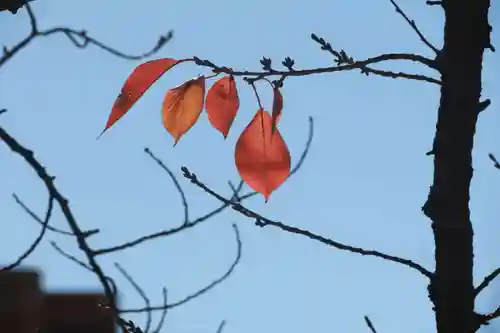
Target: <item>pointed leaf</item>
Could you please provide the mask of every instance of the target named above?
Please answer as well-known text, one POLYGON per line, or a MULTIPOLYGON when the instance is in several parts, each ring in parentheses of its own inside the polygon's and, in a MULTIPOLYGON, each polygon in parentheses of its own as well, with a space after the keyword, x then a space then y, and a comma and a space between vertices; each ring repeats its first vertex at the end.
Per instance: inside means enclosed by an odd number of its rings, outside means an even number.
POLYGON ((277 128, 272 139, 271 138, 272 119, 269 113, 261 109, 259 109, 253 119, 242 133, 236 144, 235 153, 235 162, 239 173, 243 180, 254 190, 264 195, 267 202, 271 193, 275 190, 287 179, 290 174, 291 168, 291 158, 288 148, 277 128))
POLYGON ((273 99, 272 120, 272 129, 271 131, 273 135, 276 129, 277 124, 281 116, 282 111, 283 107, 283 98, 281 93, 278 87, 274 87, 273 90, 273 99))
POLYGON ((179 60, 168 58, 163 58, 146 62, 136 67, 127 79, 121 90, 120 94, 115 101, 110 115, 104 130, 99 137, 129 111, 129 110, 150 87, 167 71, 177 64, 181 62, 187 61, 187 59, 179 60))
POLYGON ((181 137, 195 124, 199 117, 203 108, 205 93, 205 77, 203 76, 190 80, 178 87, 168 91, 164 99, 162 109, 162 117, 164 126, 167 130, 174 138, 174 146, 178 142, 181 137))
POLYGON ((207 112, 209 120, 214 128, 223 134, 224 138, 226 138, 233 122, 239 107, 239 99, 235 81, 233 76, 227 75, 214 83, 207 93, 205 104, 205 108, 207 112))

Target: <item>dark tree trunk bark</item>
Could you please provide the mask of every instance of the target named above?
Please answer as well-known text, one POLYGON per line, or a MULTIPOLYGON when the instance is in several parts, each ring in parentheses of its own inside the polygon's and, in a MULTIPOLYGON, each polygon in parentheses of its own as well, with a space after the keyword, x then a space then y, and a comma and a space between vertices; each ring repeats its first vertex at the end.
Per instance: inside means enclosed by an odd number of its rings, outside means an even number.
POLYGON ((441 96, 433 148, 434 156, 434 178, 427 201, 422 209, 432 221, 435 243, 435 258, 436 266, 435 275, 429 287, 430 298, 434 305, 437 329, 437 333, 470 333, 476 331, 474 305, 473 266, 473 228, 470 220, 469 201, 469 190, 473 174, 472 157, 473 142, 478 114, 478 107, 482 86, 481 80, 483 52, 489 45, 490 27, 488 23, 488 12, 491 0, 442 0, 445 16, 444 43, 439 59, 442 81, 441 96))

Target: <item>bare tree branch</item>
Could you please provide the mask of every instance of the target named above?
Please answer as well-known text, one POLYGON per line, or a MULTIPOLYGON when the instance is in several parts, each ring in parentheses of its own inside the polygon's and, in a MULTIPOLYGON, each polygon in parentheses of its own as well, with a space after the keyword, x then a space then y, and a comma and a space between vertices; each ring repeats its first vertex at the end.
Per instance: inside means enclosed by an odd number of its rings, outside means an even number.
MULTIPOLYGON (((66 252, 59 247, 55 242, 51 241, 50 244, 59 254, 71 261, 79 266, 83 268, 87 271, 95 275, 95 271, 89 265, 78 259, 74 256, 66 252)), ((114 298, 116 298, 117 292, 117 287, 116 283, 113 278, 109 277, 110 276, 105 276, 105 278, 110 284, 112 292, 114 298)))
MULTIPOLYGON (((143 331, 132 322, 123 320, 120 316, 115 304, 117 289, 115 281, 110 277, 105 275, 96 258, 100 253, 91 248, 87 242, 88 237, 98 232, 98 229, 84 231, 79 227, 67 200, 55 186, 55 177, 50 176, 43 165, 36 159, 32 151, 24 147, 2 127, 0 127, 0 141, 4 142, 11 150, 25 160, 43 182, 49 193, 49 207, 44 221, 36 214, 14 194, 14 199, 32 218, 42 226, 41 234, 30 248, 13 264, 1 269, 6 271, 16 266, 35 249, 47 230, 63 235, 75 237, 78 246, 86 258, 85 262, 64 251, 53 242, 51 244, 57 252, 86 270, 96 275, 104 289, 108 304, 102 304, 103 308, 111 309, 117 317, 118 324, 124 332, 147 333, 151 330, 151 310, 162 310, 162 315, 153 333, 158 333, 162 327, 168 310, 186 303, 204 294, 221 283, 231 275, 241 258, 241 243, 237 227, 233 225, 237 242, 237 254, 235 260, 231 265, 226 273, 203 288, 174 303, 168 304, 167 299, 167 289, 163 287, 163 305, 152 307, 149 299, 144 291, 120 265, 116 264, 117 268, 139 293, 144 300, 146 307, 142 309, 131 310, 130 312, 148 312, 145 330, 143 331), (69 227, 69 231, 62 230, 48 225, 54 201, 60 207, 69 227)), ((79 31, 65 27, 56 27, 46 30, 39 30, 37 20, 30 5, 26 3, 26 9, 29 17, 31 28, 30 34, 11 48, 3 47, 3 55, 0 54, 0 67, 4 65, 12 58, 31 43, 35 38, 56 35, 63 35, 78 48, 84 48, 93 45, 117 57, 130 60, 139 60, 150 56, 160 50, 173 36, 172 31, 168 32, 165 36, 161 36, 153 49, 143 54, 137 55, 130 55, 117 50, 91 37, 83 30, 79 31)), ((179 193, 184 209, 184 221, 181 227, 183 231, 216 215, 227 207, 221 207, 189 223, 189 206, 183 190, 172 172, 146 148, 146 152, 170 176, 179 193)), ((180 231, 171 230, 150 238, 169 235, 180 231)), ((250 197, 255 193, 250 193, 237 198, 243 200, 250 197)), ((1 109, 0 114, 4 113, 7 109, 1 109)), ((241 192, 242 182, 237 190, 241 192)))
POLYGON ((163 304, 164 308, 161 315, 160 319, 156 328, 153 332, 154 333, 159 333, 164 324, 166 316, 168 312, 167 304, 168 304, 167 290, 165 286, 162 290, 163 300, 163 304))
MULTIPOLYGON (((242 71, 234 70, 225 66, 219 66, 208 60, 204 60, 197 57, 190 59, 200 66, 211 68, 214 73, 222 73, 237 76, 244 77, 249 84, 272 76, 282 76, 281 81, 289 77, 294 77, 354 70, 360 69, 363 74, 371 73, 382 76, 392 78, 402 78, 411 80, 424 81, 440 85, 440 80, 423 75, 372 69, 367 66, 394 60, 403 60, 417 62, 421 63, 433 69, 436 69, 435 61, 419 55, 400 53, 396 53, 384 54, 359 61, 355 61, 344 53, 339 53, 342 57, 337 61, 338 65, 334 66, 297 70, 290 67, 285 71, 276 70, 270 67, 271 59, 266 59, 269 65, 263 65, 264 71, 260 72, 252 71, 242 71)), ((313 33, 310 37, 315 40, 313 33)))
POLYGON ((484 279, 475 290, 475 296, 477 297, 480 293, 482 291, 498 276, 500 275, 500 268, 498 268, 496 269, 484 278, 484 279))
POLYGON ((431 44, 421 32, 417 26, 414 20, 409 19, 409 18, 394 0, 390 0, 390 1, 394 7, 397 13, 401 15, 407 22, 416 33, 419 37, 421 41, 433 51, 436 55, 440 55, 440 52, 436 47, 431 44))
POLYGON ((0 269, 0 272, 3 272, 11 270, 19 266, 22 262, 24 260, 35 250, 40 243, 44 236, 46 232, 52 213, 53 208, 54 198, 51 194, 49 194, 47 210, 46 209, 45 217, 43 221, 41 230, 39 234, 33 242, 24 253, 19 256, 17 260, 10 264, 0 269))
MULTIPOLYGON (((17 204, 20 205, 23 210, 38 223, 43 226, 46 225, 46 229, 56 233, 68 236, 75 236, 73 233, 56 228, 50 225, 50 223, 47 224, 36 214, 22 201, 19 198, 16 194, 13 194, 13 197, 17 204)), ((85 231, 81 232, 87 237, 96 234, 101 231, 98 229, 90 229, 92 230, 85 231)))
POLYGON ((224 319, 219 325, 217 331, 215 332, 219 333, 223 333, 222 332, 226 324, 226 322, 224 319))
POLYGON ((372 333, 377 333, 377 331, 374 326, 372 322, 369 318, 368 316, 364 316, 364 318, 365 322, 372 333))
MULTIPOLYGON (((134 288, 138 293, 143 300, 144 300, 145 304, 146 307, 150 307, 151 303, 150 300, 143 289, 139 286, 127 271, 117 263, 115 263, 115 266, 127 280, 134 288)), ((148 333, 151 327, 152 319, 152 312, 147 310, 146 315, 146 322, 145 327, 143 331, 144 333, 148 333)))
POLYGON ((111 307, 116 309, 114 295, 101 268, 96 261, 92 250, 86 242, 86 236, 82 231, 77 223, 75 218, 69 206, 69 202, 59 191, 54 183, 55 177, 50 176, 42 165, 35 159, 33 152, 23 147, 10 135, 6 132, 4 128, 0 127, 0 139, 14 152, 23 158, 37 174, 39 178, 43 181, 50 195, 58 204, 71 230, 74 234, 79 247, 87 257, 88 264, 95 274, 96 274, 102 285, 111 307))
POLYGON ((181 198, 183 207, 184 209, 184 220, 183 225, 185 225, 189 223, 189 209, 186 197, 184 192, 173 172, 159 159, 148 149, 150 148, 145 148, 144 151, 167 173, 173 182, 181 198))
POLYGON ((494 154, 490 153, 488 155, 490 159, 493 163, 493 166, 498 169, 500 169, 500 163, 497 159, 494 154))
POLYGON ((311 239, 338 249, 369 256, 374 256, 389 261, 398 263, 416 270, 425 276, 431 278, 433 274, 422 266, 410 260, 390 255, 374 250, 369 250, 340 243, 331 239, 315 234, 307 230, 302 229, 271 220, 260 215, 236 202, 227 199, 222 196, 202 183, 195 174, 190 172, 186 167, 182 167, 183 175, 194 184, 212 196, 225 204, 230 205, 234 210, 247 217, 255 220, 255 224, 261 227, 268 226, 272 226, 287 232, 304 236, 311 239))
POLYGON ((3 51, 3 56, 0 57, 0 67, 13 57, 16 54, 30 44, 35 39, 39 37, 45 37, 57 34, 63 34, 78 48, 85 48, 91 45, 93 45, 113 55, 123 59, 132 60, 141 60, 149 57, 157 52, 171 40, 173 36, 173 31, 170 31, 165 35, 160 36, 156 43, 156 45, 149 51, 139 55, 133 55, 124 53, 114 48, 108 46, 102 42, 92 37, 88 36, 86 30, 81 30, 79 31, 65 27, 56 27, 46 30, 39 31, 36 18, 29 4, 26 4, 26 8, 30 19, 31 31, 29 35, 12 47, 10 49, 4 46, 3 51))
POLYGON ((196 292, 187 296, 182 299, 172 303, 165 305, 165 304, 158 306, 140 308, 128 309, 123 309, 119 310, 119 313, 139 313, 147 311, 155 311, 168 309, 172 309, 176 307, 180 306, 192 300, 201 296, 221 283, 229 277, 232 273, 241 259, 242 247, 238 228, 234 223, 232 226, 234 230, 237 244, 237 253, 236 257, 231 265, 225 274, 215 280, 208 285, 202 288, 196 292))

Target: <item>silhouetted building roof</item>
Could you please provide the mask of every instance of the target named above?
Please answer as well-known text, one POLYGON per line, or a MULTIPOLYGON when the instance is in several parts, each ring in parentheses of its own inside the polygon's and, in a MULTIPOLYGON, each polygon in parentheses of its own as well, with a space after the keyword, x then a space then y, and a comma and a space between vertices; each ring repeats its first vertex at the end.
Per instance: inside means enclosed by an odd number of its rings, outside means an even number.
POLYGON ((115 320, 110 313, 97 305, 106 299, 103 293, 49 293, 45 294, 40 290, 39 281, 39 275, 33 271, 19 271, 15 272, 0 272, 0 333, 35 333, 39 327, 41 333, 115 333, 115 320))

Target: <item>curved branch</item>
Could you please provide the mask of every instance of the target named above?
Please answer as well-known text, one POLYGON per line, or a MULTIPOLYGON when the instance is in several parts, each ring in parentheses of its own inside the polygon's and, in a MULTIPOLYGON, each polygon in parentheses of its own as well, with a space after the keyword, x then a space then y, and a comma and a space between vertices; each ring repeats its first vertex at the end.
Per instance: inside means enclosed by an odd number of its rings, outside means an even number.
POLYGON ((236 240, 237 244, 237 254, 235 259, 225 274, 220 277, 198 291, 187 296, 182 299, 172 303, 165 305, 151 307, 147 307, 134 309, 125 309, 119 310, 119 313, 139 313, 149 311, 155 311, 168 309, 172 309, 176 307, 180 306, 192 300, 201 296, 215 287, 221 283, 229 277, 233 272, 239 262, 241 258, 242 250, 242 245, 239 233, 238 227, 234 223, 232 226, 235 233, 236 240))
MULTIPOLYGON (((13 197, 17 204, 20 205, 23 210, 38 223, 43 227, 45 225, 44 220, 43 220, 36 214, 25 204, 19 198, 16 194, 13 194, 13 197)), ((75 236, 75 234, 52 226, 50 224, 46 224, 46 229, 59 234, 67 236, 75 236)), ((96 234, 101 231, 98 229, 93 229, 85 231, 81 232, 87 237, 96 234)))
POLYGON ((3 272, 11 270, 20 265, 30 254, 34 252, 34 251, 40 243, 43 238, 45 234, 52 214, 54 201, 54 197, 50 194, 49 195, 48 204, 44 220, 43 221, 41 230, 39 234, 33 242, 29 247, 17 260, 10 264, 0 269, 0 272, 3 272))
MULTIPOLYGON (((115 262, 115 266, 125 278, 133 287, 144 301, 146 307, 150 307, 151 302, 149 298, 147 297, 146 293, 132 277, 120 264, 116 263, 115 262)), ((149 333, 151 327, 152 319, 152 314, 149 310, 146 314, 146 324, 143 333, 149 333)))
POLYGON ((166 316, 168 311, 167 306, 168 303, 167 290, 165 286, 162 290, 163 299, 163 303, 164 309, 162 312, 160 319, 156 328, 153 332, 154 333, 159 333, 163 326, 165 321, 166 316))
POLYGON ((183 225, 185 225, 189 223, 189 208, 186 197, 184 191, 181 186, 173 172, 158 158, 153 154, 149 148, 145 148, 144 150, 146 154, 147 154, 168 174, 177 190, 181 198, 182 203, 184 211, 184 220, 183 225))
POLYGON ((63 34, 78 48, 85 48, 91 45, 93 45, 113 55, 123 59, 132 60, 141 60, 149 57, 156 53, 172 39, 173 35, 173 31, 171 30, 166 34, 159 37, 154 47, 150 50, 141 54, 135 55, 124 53, 103 43, 95 38, 88 36, 85 30, 76 31, 76 30, 64 27, 56 27, 42 31, 38 30, 38 26, 36 18, 29 4, 26 2, 26 7, 30 19, 31 31, 29 35, 11 48, 9 49, 4 46, 3 54, 0 58, 0 67, 13 57, 16 54, 30 44, 35 39, 39 37, 45 37, 57 34, 63 34))

